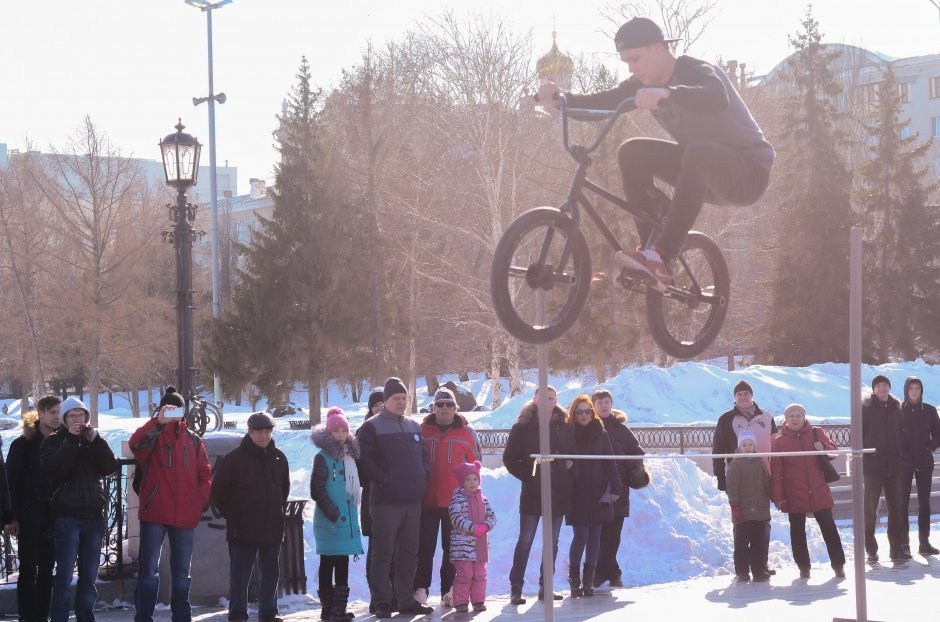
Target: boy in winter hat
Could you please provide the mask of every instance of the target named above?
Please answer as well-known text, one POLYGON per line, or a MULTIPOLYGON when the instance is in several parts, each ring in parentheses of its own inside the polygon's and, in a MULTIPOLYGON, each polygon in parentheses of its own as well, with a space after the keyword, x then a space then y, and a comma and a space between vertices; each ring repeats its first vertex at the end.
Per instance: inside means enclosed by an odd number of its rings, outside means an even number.
POLYGON ((488 550, 487 533, 495 527, 496 520, 491 504, 482 493, 480 475, 481 465, 479 461, 457 465, 453 470, 460 485, 455 491, 449 505, 449 514, 452 526, 450 548, 450 558, 456 570, 453 587, 453 603, 457 612, 467 612, 470 601, 474 611, 485 611, 488 550))
POLYGON ((311 441, 321 450, 315 455, 310 487, 311 497, 315 502, 314 531, 317 552, 320 558, 318 595, 321 603, 321 619, 339 622, 352 619, 353 615, 346 611, 350 591, 348 582, 349 556, 363 553, 357 509, 361 499, 361 491, 356 462, 360 455, 358 441, 350 432, 347 418, 339 407, 332 407, 328 410, 326 423, 319 426, 311 433, 311 441))
POLYGON ((750 582, 752 572, 754 582, 769 581, 770 576, 766 571, 767 557, 769 546, 770 494, 770 475, 761 459, 747 456, 756 452, 757 445, 754 434, 748 430, 742 430, 738 437, 738 450, 742 455, 732 460, 727 473, 727 492, 734 525, 734 560, 735 572, 739 582, 750 582))

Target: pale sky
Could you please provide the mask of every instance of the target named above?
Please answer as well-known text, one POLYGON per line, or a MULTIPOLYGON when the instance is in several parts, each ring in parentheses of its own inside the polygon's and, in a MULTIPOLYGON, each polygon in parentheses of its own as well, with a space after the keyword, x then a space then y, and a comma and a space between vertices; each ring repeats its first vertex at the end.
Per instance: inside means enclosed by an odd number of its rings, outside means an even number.
MULTIPOLYGON (((1 0, 0 5, 0 142, 22 150, 28 139, 39 151, 63 145, 87 113, 125 155, 157 160, 159 139, 172 131, 178 117, 204 145, 208 144, 208 113, 206 103, 194 109, 191 98, 208 94, 205 14, 179 0, 1 0)), ((236 0, 213 14, 215 91, 227 93, 228 102, 216 106, 217 161, 238 167, 240 193, 246 193, 250 176, 271 179, 274 154, 272 134, 281 101, 292 86, 302 54, 310 60, 315 84, 328 88, 335 85, 342 69, 357 64, 368 41, 377 47, 414 27, 423 17, 451 7, 459 14, 482 9, 501 13, 521 33, 532 33, 537 56, 550 48, 553 23, 563 52, 593 56, 618 69, 622 79, 628 75, 613 55, 609 24, 600 13, 612 0, 380 0, 236 0)), ((826 41, 859 45, 899 58, 940 52, 940 13, 930 0, 817 0, 812 4, 826 41)), ((791 52, 786 36, 797 31, 807 3, 800 1, 718 0, 708 32, 688 53, 707 60, 736 59, 763 74, 791 52)), ((202 163, 208 165, 207 148, 202 163)))

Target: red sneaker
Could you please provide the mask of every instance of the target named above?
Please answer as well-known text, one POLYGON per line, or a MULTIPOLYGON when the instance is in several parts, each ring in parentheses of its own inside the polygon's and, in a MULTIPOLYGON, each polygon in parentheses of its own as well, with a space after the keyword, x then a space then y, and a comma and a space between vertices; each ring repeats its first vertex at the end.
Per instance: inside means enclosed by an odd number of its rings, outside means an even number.
POLYGON ((639 250, 629 253, 624 253, 623 262, 629 268, 644 272, 651 276, 655 281, 650 285, 658 291, 663 292, 672 282, 672 276, 659 254, 656 250, 651 248, 644 250, 639 250))

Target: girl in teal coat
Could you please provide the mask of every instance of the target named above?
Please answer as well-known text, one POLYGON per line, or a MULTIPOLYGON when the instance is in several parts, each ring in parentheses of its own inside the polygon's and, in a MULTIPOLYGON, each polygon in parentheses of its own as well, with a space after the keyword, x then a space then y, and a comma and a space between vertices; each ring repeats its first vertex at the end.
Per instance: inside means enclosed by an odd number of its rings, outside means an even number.
POLYGON ((312 442, 321 450, 315 455, 311 483, 311 496, 315 503, 313 526, 317 552, 320 557, 318 594, 321 602, 321 620, 348 621, 354 616, 346 612, 349 595, 348 576, 350 555, 361 555, 363 551, 358 516, 361 488, 355 461, 360 456, 357 438, 350 434, 348 422, 339 406, 328 410, 326 424, 318 426, 311 435, 312 442))

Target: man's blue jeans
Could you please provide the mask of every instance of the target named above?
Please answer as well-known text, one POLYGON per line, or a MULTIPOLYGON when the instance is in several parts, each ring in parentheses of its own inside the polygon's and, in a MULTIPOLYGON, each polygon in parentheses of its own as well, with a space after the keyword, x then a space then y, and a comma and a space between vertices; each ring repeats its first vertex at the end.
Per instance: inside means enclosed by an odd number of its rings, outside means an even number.
MULTIPOLYGON (((519 537, 514 551, 512 568, 509 575, 510 585, 521 587, 524 582, 525 571, 537 528, 540 520, 540 516, 534 515, 520 514, 520 524, 519 537)), ((553 556, 553 565, 557 555, 558 543, 563 516, 556 516, 552 518, 553 556)))
POLYGON ((105 522, 101 519, 87 519, 60 517, 55 520, 55 547, 56 568, 53 586, 50 614, 52 622, 67 622, 69 615, 69 590, 76 562, 78 559, 78 579, 75 592, 75 617, 77 622, 94 622, 95 618, 93 611, 97 598, 96 580, 101 558, 102 543, 105 529, 105 522))
POLYGON ((194 529, 190 528, 178 528, 166 525, 141 521, 140 532, 138 567, 138 578, 135 590, 134 601, 136 612, 134 622, 152 622, 160 585, 159 568, 162 545, 165 537, 169 537, 170 553, 171 593, 172 622, 189 622, 191 618, 191 605, 189 599, 191 580, 190 575, 194 529))
POLYGON ((229 547, 230 559, 230 571, 229 620, 248 620, 248 587, 251 574, 257 559, 258 581, 258 618, 260 622, 268 622, 278 614, 277 601, 277 590, 279 575, 279 562, 280 544, 265 546, 258 546, 230 543, 229 547))

